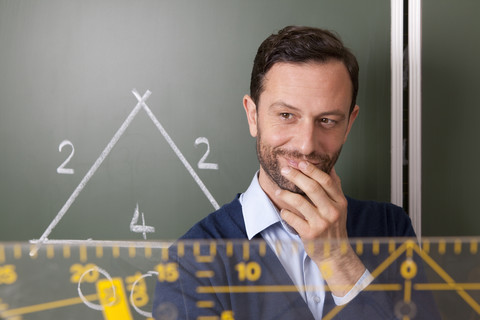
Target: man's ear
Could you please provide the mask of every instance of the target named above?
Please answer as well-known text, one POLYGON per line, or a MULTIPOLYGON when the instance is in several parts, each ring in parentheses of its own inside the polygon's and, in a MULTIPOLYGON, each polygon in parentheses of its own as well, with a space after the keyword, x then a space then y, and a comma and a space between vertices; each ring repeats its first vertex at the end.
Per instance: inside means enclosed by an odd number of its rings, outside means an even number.
POLYGON ((244 106, 249 126, 250 133, 252 137, 256 137, 258 132, 257 125, 257 108, 251 97, 249 95, 245 95, 243 98, 243 106, 244 106))
POLYGON ((356 105, 355 106, 351 113, 350 113, 348 125, 346 133, 344 139, 344 143, 346 142, 348 135, 359 112, 359 107, 360 106, 356 105))

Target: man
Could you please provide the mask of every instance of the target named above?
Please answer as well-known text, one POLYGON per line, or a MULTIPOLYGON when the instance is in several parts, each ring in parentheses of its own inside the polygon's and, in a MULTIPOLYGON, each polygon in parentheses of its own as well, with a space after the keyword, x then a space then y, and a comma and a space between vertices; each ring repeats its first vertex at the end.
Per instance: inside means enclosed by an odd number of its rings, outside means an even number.
POLYGON ((414 232, 408 217, 401 209, 390 204, 357 201, 344 196, 334 166, 359 111, 356 101, 358 86, 358 65, 355 57, 334 34, 321 29, 291 26, 283 29, 267 38, 259 47, 252 70, 250 92, 243 100, 251 135, 257 139, 257 152, 260 168, 247 191, 194 226, 180 239, 261 239, 267 242, 267 253, 255 254, 262 264, 250 265, 251 279, 246 280, 236 274, 247 265, 244 257, 217 249, 217 263, 211 266, 171 247, 170 257, 178 263, 178 278, 170 282, 159 281, 156 290, 153 313, 157 319, 171 319, 165 316, 165 310, 175 307, 173 315, 180 319, 196 319, 201 316, 215 316, 238 319, 320 319, 338 305, 344 309, 338 313, 339 319, 386 319, 414 315, 394 310, 397 302, 391 295, 363 290, 374 280, 369 270, 346 240, 350 237, 415 237, 414 232), (274 288, 277 284, 289 284, 298 289, 285 292, 255 292, 254 287, 274 288), (241 293, 213 291, 207 294, 198 288, 244 287, 252 288, 241 293), (212 276, 200 277, 194 272, 208 269, 212 276), (294 254, 285 249, 292 244, 296 249, 294 254))

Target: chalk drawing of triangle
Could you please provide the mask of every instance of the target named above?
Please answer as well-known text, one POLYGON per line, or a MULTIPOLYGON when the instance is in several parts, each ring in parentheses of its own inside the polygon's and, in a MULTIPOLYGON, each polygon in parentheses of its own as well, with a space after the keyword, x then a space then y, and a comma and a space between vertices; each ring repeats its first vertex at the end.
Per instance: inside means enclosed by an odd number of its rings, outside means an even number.
MULTIPOLYGON (((129 126, 140 110, 144 110, 165 139, 168 144, 185 167, 212 205, 216 211, 220 207, 205 185, 183 155, 146 103, 146 101, 151 94, 151 90, 147 90, 142 97, 135 88, 131 93, 137 98, 138 102, 117 131, 91 167, 85 175, 63 206, 52 221, 38 240, 31 240, 31 242, 37 244, 36 248, 41 244, 49 241, 48 237, 75 201, 86 185, 109 154, 120 138, 129 126)), ((35 254, 35 250, 30 253, 35 254)))

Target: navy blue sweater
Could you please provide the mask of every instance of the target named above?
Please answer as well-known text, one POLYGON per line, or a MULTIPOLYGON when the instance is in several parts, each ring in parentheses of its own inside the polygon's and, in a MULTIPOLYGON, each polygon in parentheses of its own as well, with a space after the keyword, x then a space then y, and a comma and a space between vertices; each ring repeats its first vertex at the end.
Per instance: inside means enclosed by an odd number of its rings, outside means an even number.
MULTIPOLYGON (((202 316, 215 316, 226 320, 231 313, 236 320, 243 319, 314 319, 307 305, 298 291, 292 289, 294 285, 275 254, 268 246, 264 246, 266 251, 250 249, 247 258, 241 243, 235 242, 233 251, 226 250, 228 239, 247 239, 241 205, 237 197, 230 203, 225 205, 196 224, 179 240, 182 245, 182 255, 175 244, 170 249, 170 260, 177 262, 178 274, 174 281, 159 281, 155 291, 153 315, 156 319, 195 319, 202 316), (214 254, 214 260, 207 258, 213 254, 207 245, 200 254, 204 260, 195 258, 200 253, 187 241, 196 239, 216 239, 217 245, 214 254), (259 272, 249 279, 241 279, 238 268, 240 263, 244 266, 251 261, 257 263, 259 272), (198 270, 208 270, 213 276, 199 277, 198 270), (243 288, 244 292, 232 292, 232 288, 243 288), (278 290, 279 286, 285 289, 278 290)), ((347 229, 349 238, 366 237, 416 237, 409 218, 402 209, 391 204, 356 200, 348 198, 347 229)), ((333 319, 402 319, 402 315, 398 310, 403 302, 403 290, 386 292, 364 290, 348 304, 339 308, 334 305, 331 295, 327 291, 324 307, 324 315, 335 315, 333 319)), ((399 264, 406 259, 403 254, 375 279, 374 283, 398 283, 403 286, 404 280, 399 276, 399 264)), ((417 302, 414 308, 418 319, 437 319, 431 309, 433 302, 430 296, 413 295, 412 300, 417 302)), ((389 250, 380 250, 383 254, 374 253, 366 248, 360 258, 369 271, 375 270, 389 255, 389 250)), ((260 248, 261 242, 252 241, 251 246, 260 248)), ((402 310, 407 310, 410 306, 404 306, 402 310)), ((263 239, 258 235, 258 241, 263 239)))

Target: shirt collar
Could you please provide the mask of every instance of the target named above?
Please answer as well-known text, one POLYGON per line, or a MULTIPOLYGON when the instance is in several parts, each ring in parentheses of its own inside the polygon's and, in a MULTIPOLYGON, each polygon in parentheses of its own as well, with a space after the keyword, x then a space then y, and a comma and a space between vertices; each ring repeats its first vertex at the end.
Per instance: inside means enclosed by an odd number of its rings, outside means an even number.
POLYGON ((258 179, 258 171, 254 177, 248 189, 240 196, 240 200, 242 207, 244 221, 248 239, 250 240, 255 236, 272 225, 281 221, 278 211, 259 184, 258 179))

